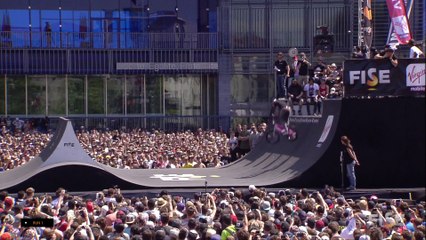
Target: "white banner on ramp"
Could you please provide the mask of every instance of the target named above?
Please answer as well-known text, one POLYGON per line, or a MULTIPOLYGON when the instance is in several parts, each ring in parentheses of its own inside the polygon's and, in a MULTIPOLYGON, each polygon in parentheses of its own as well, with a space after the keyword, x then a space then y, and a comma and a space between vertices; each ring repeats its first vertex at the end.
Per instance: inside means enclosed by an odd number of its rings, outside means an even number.
POLYGON ((322 144, 327 138, 331 129, 333 123, 334 117, 333 115, 329 115, 327 118, 324 128, 316 146, 317 147, 321 147, 322 144))

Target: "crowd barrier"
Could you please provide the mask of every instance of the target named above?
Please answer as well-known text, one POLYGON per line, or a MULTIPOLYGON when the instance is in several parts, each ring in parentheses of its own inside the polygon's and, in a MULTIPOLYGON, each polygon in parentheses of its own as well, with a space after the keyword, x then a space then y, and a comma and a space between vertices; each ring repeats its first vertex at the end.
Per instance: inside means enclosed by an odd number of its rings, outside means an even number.
MULTIPOLYGON (((168 132, 184 131, 189 130, 193 131, 199 128, 206 129, 213 129, 219 131, 223 131, 227 132, 231 126, 231 117, 227 116, 128 116, 124 117, 120 116, 83 116, 81 117, 71 116, 66 117, 72 122, 73 127, 77 130, 84 129, 88 130, 92 129, 107 130, 117 130, 142 129, 148 130, 155 129, 159 129, 168 132)), ((3 118, 3 121, 12 124, 16 121, 16 117, 21 121, 26 122, 31 122, 34 129, 48 131, 46 130, 55 131, 58 125, 60 117, 51 117, 47 118, 43 117, 35 117, 9 116, 9 118, 3 118)))

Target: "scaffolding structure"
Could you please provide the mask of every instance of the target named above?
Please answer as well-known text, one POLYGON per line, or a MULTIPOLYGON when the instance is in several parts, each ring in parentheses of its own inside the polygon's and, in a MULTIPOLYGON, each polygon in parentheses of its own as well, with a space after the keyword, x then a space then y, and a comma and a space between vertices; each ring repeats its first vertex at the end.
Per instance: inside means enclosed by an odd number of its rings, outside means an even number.
POLYGON ((370 49, 372 45, 373 36, 372 21, 372 11, 371 0, 358 0, 358 30, 359 28, 358 35, 358 46, 362 48, 360 49, 365 49, 366 53, 366 56, 369 56, 370 49))

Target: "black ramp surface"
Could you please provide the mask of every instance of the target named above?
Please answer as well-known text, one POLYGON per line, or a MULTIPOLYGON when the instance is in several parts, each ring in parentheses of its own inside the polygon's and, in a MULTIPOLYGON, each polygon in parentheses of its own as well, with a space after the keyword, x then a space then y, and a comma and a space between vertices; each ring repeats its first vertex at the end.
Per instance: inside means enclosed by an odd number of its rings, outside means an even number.
MULTIPOLYGON (((255 184, 259 186, 266 186, 289 181, 299 176, 319 160, 329 145, 335 133, 339 119, 341 100, 329 100, 324 103, 324 109, 322 117, 292 117, 291 122, 295 125, 298 136, 296 141, 291 142, 283 138, 275 144, 267 143, 264 137, 257 147, 244 157, 233 163, 220 168, 190 169, 136 169, 132 170, 112 168, 95 162, 85 153, 74 134, 71 123, 66 120, 62 120, 63 126, 55 133, 56 135, 42 154, 25 165, 18 168, 0 174, 0 189, 7 189, 22 184, 23 180, 27 184, 36 183, 43 184, 43 179, 37 179, 54 174, 55 167, 59 172, 63 173, 66 166, 74 166, 69 171, 78 171, 75 166, 79 166, 83 168, 92 168, 93 174, 87 174, 87 169, 82 169, 81 173, 85 172, 84 178, 94 186, 100 186, 92 190, 97 190, 101 187, 105 187, 106 180, 113 180, 128 183, 133 186, 148 187, 203 187, 206 181, 210 187, 246 186, 250 184, 255 184), (49 170, 49 175, 41 173, 49 170)), ((67 183, 57 183, 57 187, 62 186, 67 183)), ((89 190, 86 186, 81 186, 82 189, 89 190)))
POLYGON ((101 169, 96 162, 95 162, 89 157, 80 144, 75 134, 70 121, 62 118, 61 117, 59 126, 51 140, 46 147, 40 154, 39 156, 34 158, 26 164, 15 169, 3 172, 0 173, 0 189, 7 189, 29 179, 34 176, 44 171, 62 166, 77 165, 88 166, 101 169))

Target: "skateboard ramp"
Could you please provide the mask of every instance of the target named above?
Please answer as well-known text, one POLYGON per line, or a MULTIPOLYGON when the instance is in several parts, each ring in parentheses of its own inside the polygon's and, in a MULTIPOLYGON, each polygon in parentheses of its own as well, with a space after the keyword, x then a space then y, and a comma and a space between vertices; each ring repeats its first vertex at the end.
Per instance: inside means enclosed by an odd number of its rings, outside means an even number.
POLYGON ((250 153, 233 163, 219 168, 189 169, 115 169, 92 160, 82 148, 75 135, 71 123, 65 119, 61 119, 60 126, 48 146, 39 156, 19 168, 0 173, 0 189, 19 190, 32 186, 38 191, 53 191, 60 186, 72 191, 84 191, 97 190, 117 184, 123 189, 157 188, 202 187, 206 184, 210 187, 246 186, 252 184, 259 186, 268 186, 289 181, 299 176, 315 164, 325 152, 333 139, 339 120, 341 100, 329 100, 323 103, 324 107, 322 117, 301 116, 291 117, 291 121, 297 132, 298 136, 297 140, 291 142, 284 138, 275 144, 269 143, 263 138, 250 153))

